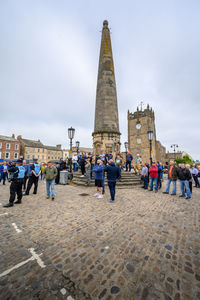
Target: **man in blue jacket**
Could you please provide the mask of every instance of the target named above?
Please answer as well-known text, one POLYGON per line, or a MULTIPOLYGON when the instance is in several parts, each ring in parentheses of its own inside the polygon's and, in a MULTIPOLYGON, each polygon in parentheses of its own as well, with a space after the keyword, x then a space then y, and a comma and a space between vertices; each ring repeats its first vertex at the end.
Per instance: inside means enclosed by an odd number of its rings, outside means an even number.
POLYGON ((110 202, 114 202, 115 200, 115 192, 116 180, 120 178, 120 171, 118 165, 117 167, 111 158, 109 161, 109 165, 108 165, 104 168, 104 172, 107 172, 107 180, 110 191, 111 198, 110 202))
POLYGON ((99 158, 97 161, 97 166, 96 164, 92 171, 93 172, 94 172, 95 185, 97 188, 97 192, 94 196, 98 198, 99 199, 103 198, 102 191, 103 193, 103 171, 104 169, 101 163, 101 161, 99 158))

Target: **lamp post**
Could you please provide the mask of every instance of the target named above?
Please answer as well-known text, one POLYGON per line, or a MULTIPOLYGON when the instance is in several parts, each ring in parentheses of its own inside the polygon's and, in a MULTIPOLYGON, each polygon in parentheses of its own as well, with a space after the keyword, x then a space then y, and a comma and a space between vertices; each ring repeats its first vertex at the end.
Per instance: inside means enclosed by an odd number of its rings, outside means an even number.
POLYGON ((176 148, 178 148, 178 145, 177 144, 173 144, 172 143, 171 148, 173 148, 174 154, 174 160, 176 157, 176 153, 175 155, 176 151, 176 148))
POLYGON ((72 172, 72 141, 74 137, 75 133, 75 129, 71 127, 69 128, 68 129, 68 137, 70 140, 70 151, 69 158, 71 158, 70 163, 70 172, 72 172))
POLYGON ((150 129, 147 133, 149 141, 150 151, 150 165, 152 165, 152 145, 153 135, 153 131, 151 130, 150 129))
POLYGON ((128 148, 128 142, 126 142, 124 144, 125 148, 125 152, 127 156, 128 148))
POLYGON ((78 141, 76 141, 77 155, 79 151, 80 142, 78 141))

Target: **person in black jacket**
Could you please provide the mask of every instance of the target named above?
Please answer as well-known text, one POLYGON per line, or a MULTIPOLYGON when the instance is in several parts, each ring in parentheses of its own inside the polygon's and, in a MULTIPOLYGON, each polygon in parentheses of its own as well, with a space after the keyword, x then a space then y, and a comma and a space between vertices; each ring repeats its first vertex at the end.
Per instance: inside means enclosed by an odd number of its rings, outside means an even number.
POLYGON ((115 200, 115 192, 116 180, 120 178, 120 172, 119 167, 115 165, 112 159, 109 160, 109 165, 108 165, 104 168, 104 172, 107 172, 107 180, 110 191, 111 198, 110 202, 114 202, 115 200))
POLYGON ((84 154, 82 154, 80 161, 79 159, 79 164, 81 169, 81 173, 82 173, 81 177, 84 177, 85 172, 85 168, 86 162, 84 154))
POLYGON ((191 198, 191 194, 189 186, 189 180, 191 179, 191 175, 190 171, 186 168, 184 163, 182 163, 181 166, 178 171, 178 177, 180 181, 181 189, 182 194, 178 197, 185 197, 185 190, 186 188, 186 192, 187 196, 186 199, 190 199, 191 198))

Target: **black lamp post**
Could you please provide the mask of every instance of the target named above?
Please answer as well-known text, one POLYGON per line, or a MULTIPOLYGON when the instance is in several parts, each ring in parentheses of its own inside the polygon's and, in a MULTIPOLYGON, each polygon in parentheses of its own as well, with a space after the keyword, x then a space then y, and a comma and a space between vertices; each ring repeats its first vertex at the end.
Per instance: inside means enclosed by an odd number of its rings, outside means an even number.
POLYGON ((152 144, 153 136, 153 132, 154 131, 150 130, 147 132, 149 141, 150 149, 150 165, 152 165, 152 144))
POLYGON ((77 155, 79 151, 80 142, 78 141, 76 141, 77 155))
POLYGON ((177 144, 173 144, 172 143, 171 148, 173 148, 174 154, 174 160, 176 157, 175 152, 176 154, 176 148, 178 148, 178 145, 177 144))
POLYGON ((72 172, 72 141, 74 137, 75 133, 75 129, 71 127, 69 128, 68 129, 68 137, 70 140, 70 153, 69 157, 71 158, 70 163, 70 172, 72 172))
POLYGON ((125 148, 125 152, 127 156, 128 148, 128 142, 126 142, 124 144, 125 148))

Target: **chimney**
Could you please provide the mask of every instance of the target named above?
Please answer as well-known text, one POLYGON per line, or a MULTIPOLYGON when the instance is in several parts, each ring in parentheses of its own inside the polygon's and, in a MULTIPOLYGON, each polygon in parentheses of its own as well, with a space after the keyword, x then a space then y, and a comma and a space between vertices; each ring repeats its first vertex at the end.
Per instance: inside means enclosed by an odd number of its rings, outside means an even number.
POLYGON ((15 138, 15 134, 12 134, 12 138, 16 139, 15 138))
POLYGON ((20 134, 18 137, 17 135, 17 140, 20 142, 22 138, 22 136, 20 134))
POLYGON ((63 145, 59 144, 55 146, 60 150, 61 150, 61 146, 63 145))

